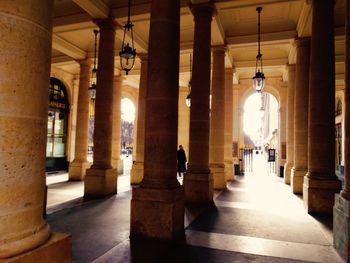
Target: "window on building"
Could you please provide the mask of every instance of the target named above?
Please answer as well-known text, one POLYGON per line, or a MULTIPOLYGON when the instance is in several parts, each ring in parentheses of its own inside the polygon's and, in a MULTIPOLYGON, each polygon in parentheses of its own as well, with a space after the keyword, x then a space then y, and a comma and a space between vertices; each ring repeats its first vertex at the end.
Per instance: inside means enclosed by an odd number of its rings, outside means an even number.
POLYGON ((61 158, 66 156, 66 146, 67 130, 68 110, 68 106, 66 89, 62 82, 54 78, 50 78, 49 97, 49 107, 48 112, 47 133, 47 137, 46 158, 61 158))

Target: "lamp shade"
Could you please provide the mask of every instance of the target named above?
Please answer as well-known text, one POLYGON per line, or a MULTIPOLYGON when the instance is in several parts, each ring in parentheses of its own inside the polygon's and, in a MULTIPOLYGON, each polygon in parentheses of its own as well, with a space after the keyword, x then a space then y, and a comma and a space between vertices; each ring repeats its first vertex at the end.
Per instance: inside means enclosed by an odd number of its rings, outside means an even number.
POLYGON ((190 107, 191 105, 191 94, 189 93, 186 98, 186 103, 187 107, 190 107))
POLYGON ((264 82, 265 78, 264 73, 263 73, 259 71, 258 70, 253 78, 253 85, 254 89, 258 92, 261 92, 263 90, 264 86, 264 82))

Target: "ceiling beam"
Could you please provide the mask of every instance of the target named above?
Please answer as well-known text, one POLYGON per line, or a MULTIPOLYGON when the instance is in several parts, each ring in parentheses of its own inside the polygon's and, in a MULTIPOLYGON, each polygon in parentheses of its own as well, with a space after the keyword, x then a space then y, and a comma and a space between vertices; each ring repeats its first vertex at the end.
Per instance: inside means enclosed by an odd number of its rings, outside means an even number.
MULTIPOLYGON (((263 66, 265 70, 267 67, 278 66, 285 66, 288 62, 288 58, 286 57, 281 57, 283 58, 268 59, 264 59, 263 62, 263 66)), ((255 60, 248 60, 244 61, 234 61, 234 66, 236 69, 251 68, 255 68, 256 62, 255 60)))
POLYGON ((225 33, 219 18, 218 19, 218 15, 215 15, 213 18, 211 25, 211 44, 214 45, 224 45, 225 43, 225 33))
POLYGON ((300 0, 267 0, 263 1, 259 0, 247 0, 243 1, 231 0, 216 0, 215 2, 217 7, 221 10, 229 11, 229 10, 241 8, 245 8, 261 6, 265 6, 269 5, 278 4, 286 2, 291 3, 289 2, 302 1, 300 0))
POLYGON ((74 4, 75 3, 84 10, 92 17, 95 18, 107 18, 109 17, 109 13, 110 11, 108 6, 101 0, 73 0, 74 4))
POLYGON ((54 49, 74 59, 83 59, 87 57, 87 52, 86 52, 78 47, 69 42, 55 34, 53 34, 52 47, 54 49))
POLYGON ((311 20, 312 14, 311 16, 312 11, 311 4, 306 1, 304 1, 302 9, 298 20, 297 27, 298 36, 301 37, 309 36, 310 32, 311 34, 310 28, 311 20))
MULTIPOLYGON (((295 30, 291 30, 287 31, 277 32, 266 33, 262 33, 261 36, 261 42, 281 41, 285 41, 289 42, 289 41, 294 39, 297 35, 297 31, 295 30)), ((254 35, 236 36, 227 36, 226 38, 226 42, 228 46, 235 45, 233 46, 240 45, 253 44, 257 43, 257 34, 252 34, 254 35)))

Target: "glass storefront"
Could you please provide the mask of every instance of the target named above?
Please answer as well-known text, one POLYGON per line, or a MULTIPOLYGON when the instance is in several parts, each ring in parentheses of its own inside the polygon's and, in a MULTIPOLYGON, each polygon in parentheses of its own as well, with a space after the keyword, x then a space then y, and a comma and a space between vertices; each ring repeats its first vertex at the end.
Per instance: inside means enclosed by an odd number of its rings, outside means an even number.
POLYGON ((62 82, 54 78, 50 78, 49 100, 49 104, 47 130, 46 162, 46 171, 66 170, 68 166, 68 163, 66 159, 66 142, 67 134, 68 108, 67 94, 66 89, 62 82))

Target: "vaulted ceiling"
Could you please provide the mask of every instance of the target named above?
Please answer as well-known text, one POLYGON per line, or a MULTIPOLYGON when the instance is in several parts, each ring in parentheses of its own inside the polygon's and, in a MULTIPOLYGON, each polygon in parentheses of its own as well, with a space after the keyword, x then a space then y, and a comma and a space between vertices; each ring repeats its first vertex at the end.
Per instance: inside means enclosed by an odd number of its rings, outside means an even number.
MULTIPOLYGON (((241 79, 251 78, 254 74, 255 60, 257 52, 257 17, 256 6, 262 6, 261 21, 261 35, 264 72, 267 77, 279 77, 285 81, 287 76, 286 64, 295 62, 295 48, 293 44, 295 37, 311 36, 312 7, 307 0, 214 0, 217 12, 212 21, 212 45, 226 45, 228 49, 226 55, 226 67, 234 67, 235 71, 234 79, 237 83, 241 79)), ((117 29, 115 46, 116 54, 118 54, 122 44, 123 30, 122 26, 127 22, 127 0, 55 0, 53 25, 52 62, 52 67, 60 69, 69 74, 79 75, 79 66, 76 60, 88 57, 93 59, 94 39, 93 29, 98 29, 93 22, 93 18, 106 18, 111 15, 121 26, 117 29)), ((190 10, 189 3, 207 2, 205 0, 181 0, 180 39, 181 52, 180 57, 180 85, 187 86, 189 79, 189 59, 193 45, 194 25, 193 16, 190 10)), ((137 52, 147 54, 150 19, 150 0, 132 0, 131 19, 134 24, 134 39, 137 52)), ((344 34, 345 12, 345 0, 337 0, 335 7, 335 40, 336 78, 338 82, 344 82, 344 63, 345 41, 344 34)), ((127 78, 129 85, 138 87, 140 64, 138 58, 135 67, 127 78)), ((116 55, 115 61, 118 69, 119 59, 116 55)))

